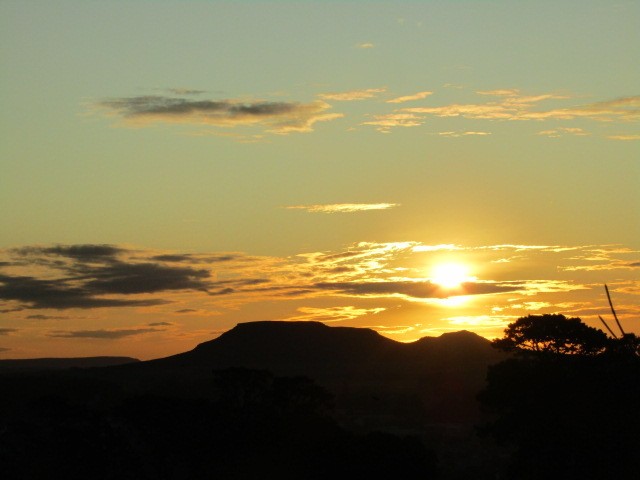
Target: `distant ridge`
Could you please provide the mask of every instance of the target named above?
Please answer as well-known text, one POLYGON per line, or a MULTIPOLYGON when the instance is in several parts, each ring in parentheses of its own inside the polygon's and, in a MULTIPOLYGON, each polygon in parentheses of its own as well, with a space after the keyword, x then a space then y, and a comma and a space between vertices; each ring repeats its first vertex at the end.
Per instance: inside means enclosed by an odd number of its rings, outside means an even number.
POLYGON ((129 357, 98 356, 98 357, 48 358, 18 359, 8 359, 0 360, 0 372, 15 371, 57 370, 61 370, 73 368, 86 368, 105 367, 140 362, 138 359, 129 357))

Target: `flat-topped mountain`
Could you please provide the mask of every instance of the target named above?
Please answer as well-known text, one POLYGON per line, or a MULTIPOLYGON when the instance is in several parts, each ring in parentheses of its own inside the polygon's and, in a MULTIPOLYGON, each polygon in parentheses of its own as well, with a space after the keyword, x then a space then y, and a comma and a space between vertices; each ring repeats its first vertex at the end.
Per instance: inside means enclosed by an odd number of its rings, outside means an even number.
POLYGON ((307 376, 334 394, 337 408, 369 412, 376 415, 399 414, 424 415, 433 421, 464 421, 477 415, 475 396, 484 384, 488 366, 503 359, 505 355, 492 348, 489 341, 473 333, 465 331, 444 334, 439 337, 426 337, 411 343, 397 342, 366 328, 333 327, 317 322, 258 321, 239 324, 216 339, 202 343, 190 351, 169 357, 110 368, 108 377, 124 379, 129 387, 167 392, 202 392, 211 387, 214 370, 239 367, 269 371, 277 376, 307 376))

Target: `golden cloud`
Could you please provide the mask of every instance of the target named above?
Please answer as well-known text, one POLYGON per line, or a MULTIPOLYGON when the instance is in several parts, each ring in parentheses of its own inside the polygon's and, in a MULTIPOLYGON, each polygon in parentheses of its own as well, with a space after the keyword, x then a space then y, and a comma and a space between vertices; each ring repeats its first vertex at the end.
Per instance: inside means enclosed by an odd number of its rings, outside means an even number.
POLYGON ((402 103, 426 98, 434 93, 431 91, 423 91, 412 95, 398 97, 393 99, 387 100, 387 103, 402 103))
POLYGON ((308 205, 287 206, 286 209, 299 209, 314 213, 350 213, 375 210, 384 210, 399 206, 399 204, 393 203, 358 204, 344 203, 346 204, 330 204, 308 205))
POLYGON ((318 96, 324 100, 345 101, 357 101, 372 98, 386 91, 386 88, 377 88, 373 89, 357 90, 343 92, 335 92, 319 94, 318 96))

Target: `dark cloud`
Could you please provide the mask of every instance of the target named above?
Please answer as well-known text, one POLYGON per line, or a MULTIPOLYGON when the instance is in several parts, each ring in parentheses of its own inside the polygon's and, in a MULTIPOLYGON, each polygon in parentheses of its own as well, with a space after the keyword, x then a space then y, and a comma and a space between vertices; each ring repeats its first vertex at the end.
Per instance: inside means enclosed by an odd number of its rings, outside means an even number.
POLYGON ((67 319, 70 317, 66 316, 58 316, 46 315, 38 314, 36 315, 30 315, 25 318, 29 319, 44 320, 54 319, 58 320, 59 319, 67 319))
POLYGON ((236 259, 237 257, 233 255, 222 255, 201 257, 190 254, 165 254, 151 257, 150 259, 153 260, 168 262, 185 263, 213 263, 229 261, 236 259))
POLYGON ((0 335, 8 335, 17 331, 17 329, 11 328, 0 328, 0 335))
POLYGON ((166 322, 152 322, 154 323, 149 323, 148 325, 153 327, 158 326, 172 326, 173 324, 174 323, 166 322))
POLYGON ((10 348, 2 347, 0 347, 0 352, 6 352, 11 350, 10 348))
POLYGON ((340 114, 327 114, 323 112, 332 107, 324 101, 315 101, 310 103, 257 101, 253 102, 240 102, 236 100, 200 100, 155 95, 107 99, 95 105, 109 116, 120 116, 130 123, 139 124, 159 122, 175 124, 209 125, 220 127, 232 127, 242 125, 260 125, 267 128, 270 133, 286 134, 293 132, 310 132, 315 122, 330 120, 344 116, 340 114))
POLYGON ((197 95, 207 93, 205 90, 190 89, 182 88, 168 88, 167 91, 174 94, 179 95, 197 95))
POLYGON ((0 313, 7 313, 18 312, 24 310, 23 308, 9 308, 7 309, 0 309, 0 313))
POLYGON ((462 284, 459 289, 446 289, 436 284, 426 281, 419 282, 405 281, 392 281, 390 282, 354 282, 316 283, 315 287, 322 290, 330 290, 357 296, 384 296, 397 294, 415 298, 446 298, 451 296, 464 295, 471 295, 506 292, 518 290, 519 287, 511 286, 504 286, 488 283, 477 283, 469 282, 462 284))
POLYGON ((215 101, 207 100, 196 100, 159 96, 137 96, 139 97, 120 98, 108 100, 100 103, 102 107, 107 107, 127 117, 162 115, 172 115, 199 114, 220 115, 231 118, 242 116, 275 116, 291 112, 296 109, 298 103, 276 102, 260 102, 245 104, 241 104, 228 100, 215 101))
MULTIPOLYGON (((123 260, 121 256, 129 250, 110 245, 88 245, 29 246, 9 251, 24 259, 25 265, 41 265, 51 269, 46 278, 39 278, 34 276, 0 275, 0 300, 14 300, 22 303, 21 307, 34 308, 85 308, 158 305, 168 302, 161 300, 150 299, 104 298, 108 295, 132 295, 184 290, 208 291, 211 286, 210 271, 186 265, 172 265, 135 259, 123 260)), ((185 254, 177 255, 155 256, 171 262, 201 263, 201 258, 185 254)), ((231 255, 219 255, 211 257, 219 261, 226 261, 231 255)), ((246 284, 253 284, 254 280, 249 279, 246 284)))
POLYGON ((217 291, 211 292, 207 292, 212 296, 217 296, 230 294, 235 292, 236 290, 232 288, 228 287, 217 291))
POLYGON ((634 262, 629 264, 628 266, 631 267, 636 268, 640 267, 640 261, 638 262, 634 262))
POLYGON ((56 309, 77 308, 115 307, 136 306, 146 306, 164 304, 164 300, 145 300, 98 298, 94 296, 97 292, 86 288, 71 285, 65 280, 42 280, 25 276, 14 276, 0 275, 0 299, 18 301, 33 308, 52 308, 56 309))
POLYGON ((21 255, 53 255, 66 257, 84 261, 107 261, 126 251, 126 250, 111 245, 99 244, 101 245, 84 244, 82 245, 59 245, 51 247, 25 247, 14 250, 21 255))
POLYGON ((188 308, 186 308, 184 309, 177 310, 173 313, 193 313, 198 311, 199 310, 188 308))
POLYGON ((92 279, 85 283, 85 287, 97 294, 129 294, 152 293, 171 290, 201 290, 206 291, 209 286, 209 271, 202 269, 198 270, 188 267, 169 267, 164 265, 152 263, 127 263, 119 262, 94 270, 91 274, 92 279))
POLYGON ((86 338, 107 339, 111 339, 113 340, 153 332, 163 331, 155 328, 139 328, 137 329, 128 329, 106 330, 87 330, 65 331, 53 331, 48 334, 49 337, 62 338, 86 338))

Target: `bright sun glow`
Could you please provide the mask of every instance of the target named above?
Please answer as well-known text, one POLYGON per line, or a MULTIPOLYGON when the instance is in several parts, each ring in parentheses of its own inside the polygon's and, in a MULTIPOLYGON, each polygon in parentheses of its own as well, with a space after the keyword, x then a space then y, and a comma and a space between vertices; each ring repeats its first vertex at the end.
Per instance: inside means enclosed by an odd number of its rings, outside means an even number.
POLYGON ((432 271, 431 281, 445 288, 452 289, 460 287, 465 282, 472 281, 476 278, 469 276, 469 268, 465 265, 457 263, 447 263, 435 266, 432 271))

